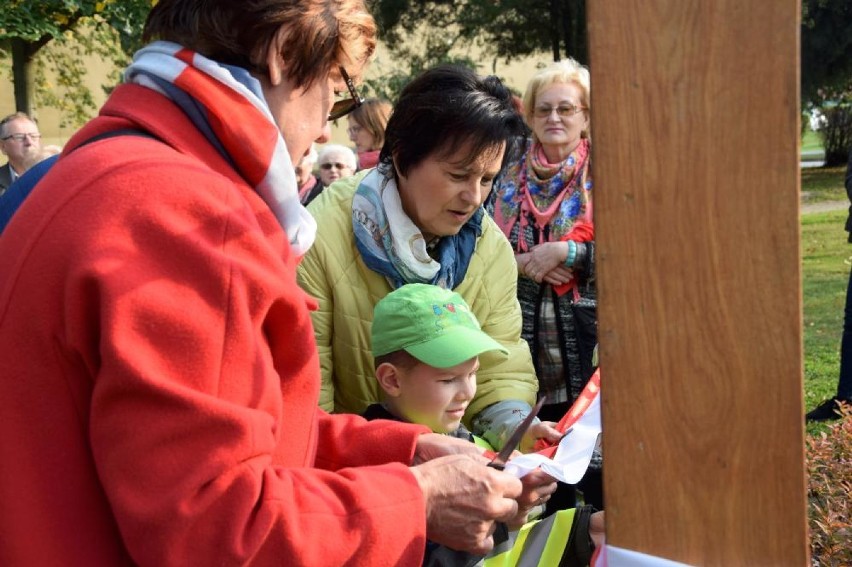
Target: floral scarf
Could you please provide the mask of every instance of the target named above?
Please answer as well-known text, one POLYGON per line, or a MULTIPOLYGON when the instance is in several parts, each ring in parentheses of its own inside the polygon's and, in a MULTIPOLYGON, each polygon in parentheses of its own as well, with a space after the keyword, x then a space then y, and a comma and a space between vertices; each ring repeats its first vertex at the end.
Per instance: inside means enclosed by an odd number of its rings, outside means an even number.
POLYGON ((407 283, 431 283, 447 289, 454 289, 464 278, 474 251, 476 242, 482 231, 481 225, 484 212, 480 207, 462 227, 458 234, 440 238, 434 249, 437 261, 430 256, 423 233, 404 212, 395 180, 380 168, 371 171, 363 178, 355 192, 352 207, 352 221, 356 244, 363 260, 370 269, 385 276, 395 289, 407 283))
MULTIPOLYGON (((494 218, 508 239, 515 223, 520 220, 522 233, 531 216, 542 241, 561 241, 578 222, 591 223, 592 213, 590 194, 592 184, 589 174, 589 163, 590 145, 588 139, 582 139, 576 149, 559 164, 548 164, 540 143, 535 142, 522 158, 508 168, 501 180, 494 204, 494 218)), ((518 238, 517 251, 527 251, 526 239, 518 238)))
POLYGON ((294 253, 301 258, 315 240, 316 222, 300 203, 294 168, 285 143, 265 100, 259 82, 244 69, 220 64, 171 42, 157 41, 138 51, 125 73, 125 81, 152 89, 167 97, 184 111, 197 128, 260 196, 270 208, 287 236, 294 253))

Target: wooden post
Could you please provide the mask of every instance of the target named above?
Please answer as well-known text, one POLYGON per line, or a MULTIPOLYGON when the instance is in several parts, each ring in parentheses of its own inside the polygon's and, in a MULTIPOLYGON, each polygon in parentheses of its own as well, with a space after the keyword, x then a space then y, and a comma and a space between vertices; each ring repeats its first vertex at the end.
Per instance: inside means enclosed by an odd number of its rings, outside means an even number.
POLYGON ((600 358, 602 373, 607 536, 608 544, 696 565, 808 565, 802 378, 801 284, 799 242, 799 40, 800 4, 798 0, 608 0, 588 3, 592 94, 592 123, 595 218, 598 249, 600 358))

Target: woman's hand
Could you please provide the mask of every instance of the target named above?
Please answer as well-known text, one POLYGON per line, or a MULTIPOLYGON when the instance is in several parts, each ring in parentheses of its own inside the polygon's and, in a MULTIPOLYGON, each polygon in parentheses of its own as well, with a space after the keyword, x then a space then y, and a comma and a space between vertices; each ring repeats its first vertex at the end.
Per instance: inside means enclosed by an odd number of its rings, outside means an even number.
POLYGON ((518 273, 531 279, 530 275, 527 271, 527 264, 529 263, 531 256, 529 253, 517 253, 515 257, 518 269, 518 273))
POLYGON ((555 268, 546 274, 543 279, 545 283, 556 286, 557 285, 561 285, 570 282, 574 277, 574 270, 561 265, 555 268))
MULTIPOLYGON (((565 283, 563 272, 554 273, 548 282, 547 277, 557 268, 568 270, 563 265, 568 253, 568 242, 546 242, 535 246, 528 252, 518 256, 524 256, 522 273, 539 284, 543 281, 556 284, 565 283)), ((519 269, 522 261, 518 260, 519 269)))
POLYGON ((426 535, 430 540, 457 550, 465 551, 483 556, 493 548, 494 521, 508 521, 517 517, 520 499, 526 501, 533 497, 533 488, 528 488, 518 479, 508 474, 486 466, 477 460, 465 455, 455 455, 431 460, 411 469, 423 493, 426 506, 426 535))
POLYGON ((527 518, 532 509, 538 506, 545 504, 551 497, 556 490, 557 486, 556 481, 538 468, 524 476, 521 480, 523 487, 521 495, 517 498, 518 510, 516 514, 506 522, 510 530, 515 530, 520 528, 523 524, 527 522, 527 518))

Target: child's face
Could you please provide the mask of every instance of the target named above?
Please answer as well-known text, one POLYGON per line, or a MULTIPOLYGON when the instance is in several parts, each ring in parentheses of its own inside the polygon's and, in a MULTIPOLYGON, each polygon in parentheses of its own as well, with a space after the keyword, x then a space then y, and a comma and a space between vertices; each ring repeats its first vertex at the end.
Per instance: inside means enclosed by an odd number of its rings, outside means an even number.
POLYGON ((439 369, 420 362, 409 369, 400 369, 398 396, 394 398, 393 404, 400 416, 410 422, 421 424, 431 428, 434 432, 445 433, 451 432, 458 428, 467 407, 476 392, 476 373, 479 367, 478 356, 449 369, 439 369))

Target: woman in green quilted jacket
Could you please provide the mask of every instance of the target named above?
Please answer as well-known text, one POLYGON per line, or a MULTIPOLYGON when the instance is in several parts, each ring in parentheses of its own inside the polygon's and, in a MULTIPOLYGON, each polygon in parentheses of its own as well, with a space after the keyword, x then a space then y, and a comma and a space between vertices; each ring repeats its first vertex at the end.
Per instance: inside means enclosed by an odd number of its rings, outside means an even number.
MULTIPOLYGON (((359 413, 380 399, 373 373, 370 333, 374 305, 383 297, 405 283, 431 283, 456 291, 467 301, 485 331, 510 351, 507 358, 490 353, 482 356, 476 395, 465 416, 466 425, 494 446, 499 448, 535 402, 537 384, 529 348, 520 337, 522 316, 516 296, 517 270, 512 249, 503 234, 482 208, 494 181, 513 153, 514 141, 525 137, 528 128, 513 106, 510 91, 495 77, 481 77, 464 67, 442 66, 424 72, 403 89, 387 128, 378 168, 336 182, 308 207, 318 222, 317 240, 299 266, 299 283, 320 305, 312 315, 322 368, 321 407, 327 411, 359 413)), ((521 449, 529 448, 537 437, 557 441, 560 434, 547 423, 536 423, 531 429, 521 449)))

